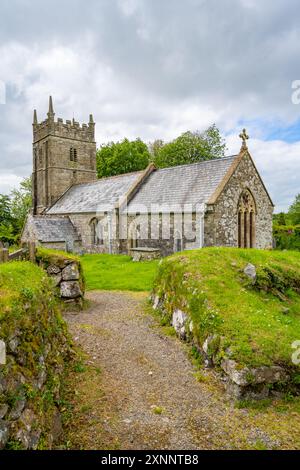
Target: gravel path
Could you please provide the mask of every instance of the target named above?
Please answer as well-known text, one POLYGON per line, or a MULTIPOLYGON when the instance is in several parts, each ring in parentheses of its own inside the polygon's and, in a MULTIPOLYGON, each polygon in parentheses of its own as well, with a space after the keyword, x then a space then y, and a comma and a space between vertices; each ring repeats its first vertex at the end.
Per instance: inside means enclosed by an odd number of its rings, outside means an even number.
POLYGON ((216 449, 293 447, 281 423, 274 424, 274 417, 264 414, 253 417, 248 411, 236 409, 226 398, 220 381, 216 379, 213 372, 205 372, 205 381, 199 382, 194 375, 195 370, 187 355, 187 347, 176 338, 165 336, 156 319, 145 310, 146 294, 92 291, 88 293, 88 299, 92 302, 90 308, 78 314, 70 313, 66 315, 70 330, 77 342, 88 355, 87 362, 93 367, 101 369, 101 397, 95 398, 94 387, 82 380, 78 385, 78 395, 83 391, 85 395, 87 415, 81 422, 85 429, 84 448, 92 448, 101 446, 97 440, 97 427, 100 422, 104 436, 110 436, 109 441, 104 437, 102 448, 141 449, 216 449), (266 432, 266 426, 272 421, 272 432, 266 432))

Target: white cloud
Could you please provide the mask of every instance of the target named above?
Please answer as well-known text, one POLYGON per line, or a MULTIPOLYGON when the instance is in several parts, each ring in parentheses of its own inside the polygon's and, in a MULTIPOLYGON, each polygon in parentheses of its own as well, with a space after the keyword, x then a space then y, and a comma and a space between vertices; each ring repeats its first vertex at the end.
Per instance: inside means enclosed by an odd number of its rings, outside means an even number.
POLYGON ((266 142, 267 124, 262 127, 261 122, 269 123, 270 127, 286 126, 298 119, 299 107, 291 103, 292 81, 300 79, 297 62, 300 31, 298 26, 300 13, 297 0, 290 0, 288 9, 284 0, 209 0, 171 0, 90 0, 83 9, 80 0, 73 0, 71 9, 69 2, 52 1, 46 15, 44 5, 38 0, 24 1, 12 0, 1 5, 0 30, 0 53, 1 61, 0 78, 6 85, 6 105, 0 105, 0 192, 9 186, 4 181, 14 175, 18 177, 30 175, 31 169, 31 129, 32 111, 36 107, 40 121, 46 117, 48 94, 53 94, 56 116, 68 119, 73 117, 82 122, 86 121, 90 112, 94 114, 98 144, 110 140, 140 137, 146 141, 158 138, 169 140, 187 130, 201 130, 215 122, 228 136, 228 147, 238 149, 239 122, 251 122, 250 134, 254 137, 249 144, 255 160, 278 207, 287 207, 299 190, 296 177, 299 172, 299 142, 292 144, 277 140, 266 142))
POLYGON ((0 174, 0 193, 5 194, 9 194, 11 190, 15 188, 19 185, 23 178, 17 176, 13 174, 0 174))
MULTIPOLYGON (((266 141, 259 139, 250 139, 248 142, 248 148, 259 171, 266 185, 272 199, 275 205, 275 212, 285 211, 289 205, 293 202, 295 196, 300 190, 299 184, 300 168, 300 142, 292 143, 288 143, 280 140, 266 141)), ((236 132, 226 137, 229 153, 237 153, 240 145, 237 138, 238 134, 236 128, 236 132)))

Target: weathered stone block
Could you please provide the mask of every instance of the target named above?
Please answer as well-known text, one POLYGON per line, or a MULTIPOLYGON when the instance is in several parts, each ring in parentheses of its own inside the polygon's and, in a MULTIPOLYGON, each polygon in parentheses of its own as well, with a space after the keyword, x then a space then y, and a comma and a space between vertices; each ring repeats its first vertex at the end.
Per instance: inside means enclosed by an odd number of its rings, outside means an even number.
POLYGON ((19 344, 20 341, 18 336, 15 336, 9 340, 8 344, 9 352, 14 353, 16 353, 18 348, 19 344))
POLYGON ((51 276, 53 275, 57 275, 61 270, 59 266, 58 268, 58 266, 54 264, 50 264, 47 269, 47 273, 51 276))
POLYGON ((3 419, 7 413, 9 408, 7 404, 0 404, 0 419, 3 419))
POLYGON ((6 363, 6 345, 4 341, 2 340, 0 340, 0 365, 5 365, 6 363))
POLYGON ((207 337, 203 344, 202 348, 204 352, 207 356, 212 357, 216 354, 219 348, 220 342, 220 336, 216 334, 215 334, 207 337))
POLYGON ((180 338, 185 339, 187 331, 186 330, 186 323, 188 319, 188 317, 186 313, 178 309, 177 309, 173 312, 172 321, 172 325, 174 328, 176 332, 180 337, 180 338))
POLYGON ((59 286, 59 285, 62 280, 62 274, 60 271, 59 273, 55 275, 51 275, 51 277, 54 283, 55 287, 59 286))
POLYGON ((77 280, 81 277, 80 276, 79 270, 77 264, 73 263, 65 267, 62 271, 62 279, 65 281, 77 280))
POLYGON ((233 360, 229 359, 224 359, 221 364, 222 368, 234 383, 240 386, 245 386, 263 384, 272 384, 280 382, 285 382, 290 378, 286 372, 282 367, 278 366, 271 366, 269 367, 263 366, 256 368, 251 368, 245 367, 241 368, 237 362, 233 360))
POLYGON ((156 310, 160 307, 161 303, 161 301, 159 297, 159 296, 156 295, 154 298, 153 303, 153 309, 156 310))
POLYGON ((84 296, 83 295, 79 284, 77 281, 63 281, 60 286, 60 291, 62 299, 63 298, 69 299, 73 299, 84 296))
POLYGON ((9 427, 8 423, 5 422, 0 420, 0 450, 4 449, 8 441, 9 437, 9 427))
POLYGON ((255 281, 256 277, 256 269, 254 265, 250 263, 245 267, 244 272, 244 274, 253 281, 255 281))
POLYGON ((17 400, 14 406, 9 414, 9 420, 13 421, 18 419, 21 415, 26 405, 26 399, 24 398, 19 398, 21 399, 17 400))

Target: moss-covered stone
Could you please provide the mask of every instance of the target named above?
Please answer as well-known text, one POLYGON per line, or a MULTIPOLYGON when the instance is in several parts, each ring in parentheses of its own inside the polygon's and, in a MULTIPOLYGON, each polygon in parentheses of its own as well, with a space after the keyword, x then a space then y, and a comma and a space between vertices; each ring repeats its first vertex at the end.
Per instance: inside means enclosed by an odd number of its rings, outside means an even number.
POLYGON ((38 263, 47 273, 51 278, 54 285, 57 289, 56 291, 58 296, 67 301, 73 301, 78 303, 82 303, 82 298, 84 297, 85 287, 85 281, 79 256, 59 251, 42 248, 38 248, 36 258, 38 263))
MULTIPOLYGON (((265 382, 273 386, 274 382, 282 384, 282 376, 275 373, 278 367, 283 369, 283 375, 290 378, 299 372, 299 367, 292 359, 293 345, 300 337, 299 311, 300 307, 300 255, 296 252, 283 253, 260 250, 246 250, 226 248, 207 248, 178 254, 163 260, 160 264, 152 296, 154 306, 160 310, 163 317, 171 321, 174 312, 181 311, 185 312, 192 327, 186 336, 204 355, 205 363, 220 366, 228 361, 235 364, 235 373, 251 371, 255 379, 243 380, 243 386, 260 384, 262 370, 265 382), (245 274, 245 269, 250 263, 255 267, 256 273, 255 279, 249 279, 245 274)), ((294 392, 299 393, 299 389, 289 380, 284 381, 294 392)))
POLYGON ((59 303, 56 297, 51 280, 42 269, 28 262, 12 262, 0 266, 0 291, 5 293, 0 299, 0 339, 6 344, 6 364, 0 365, 0 403, 6 410, 3 417, 4 423, 9 423, 9 435, 6 440, 5 446, 9 448, 37 448, 42 440, 44 447, 51 448, 53 437, 51 432, 54 417, 58 414, 61 382, 64 374, 65 367, 73 356, 72 346, 65 323, 62 317, 59 303))

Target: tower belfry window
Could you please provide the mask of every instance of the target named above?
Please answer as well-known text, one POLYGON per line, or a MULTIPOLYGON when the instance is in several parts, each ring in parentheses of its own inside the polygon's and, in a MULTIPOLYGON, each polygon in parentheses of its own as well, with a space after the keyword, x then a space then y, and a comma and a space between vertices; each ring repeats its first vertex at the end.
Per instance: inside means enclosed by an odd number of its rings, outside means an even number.
POLYGON ((78 162, 76 161, 78 161, 77 158, 77 149, 72 147, 70 149, 70 161, 78 162))

